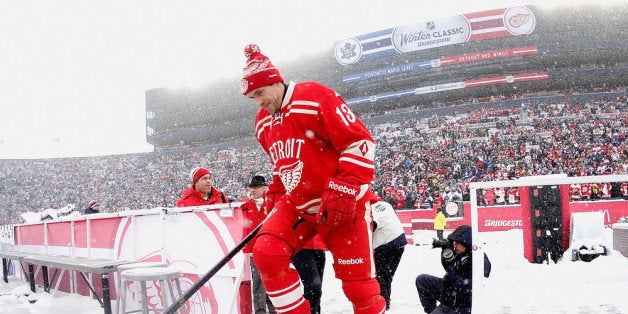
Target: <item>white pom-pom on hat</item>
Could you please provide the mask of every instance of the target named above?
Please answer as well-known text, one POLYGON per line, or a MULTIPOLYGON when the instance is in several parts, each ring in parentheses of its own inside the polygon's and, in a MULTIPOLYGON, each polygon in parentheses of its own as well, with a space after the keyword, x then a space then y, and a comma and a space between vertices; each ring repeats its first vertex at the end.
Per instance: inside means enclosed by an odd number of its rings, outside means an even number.
POLYGON ((274 67, 269 58, 261 53, 261 50, 257 44, 250 44, 244 47, 244 54, 247 58, 246 66, 243 69, 243 76, 241 82, 241 92, 245 95, 251 91, 261 87, 284 81, 278 69, 274 67))
POLYGON ((261 51, 258 45, 256 44, 250 44, 244 47, 244 54, 247 59, 251 57, 254 53, 261 53, 261 51))

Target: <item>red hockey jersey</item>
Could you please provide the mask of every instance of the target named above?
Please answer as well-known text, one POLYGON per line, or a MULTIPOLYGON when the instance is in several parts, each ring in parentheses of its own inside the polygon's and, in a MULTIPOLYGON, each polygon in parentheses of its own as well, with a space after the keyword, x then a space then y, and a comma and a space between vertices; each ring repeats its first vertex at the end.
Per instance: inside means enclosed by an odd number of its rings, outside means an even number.
POLYGON ((298 83, 290 82, 287 86, 287 90, 280 109, 277 113, 271 114, 261 107, 257 114, 255 125, 255 135, 274 166, 273 173, 273 183, 281 182, 298 209, 303 212, 314 213, 318 210, 325 180, 331 177, 360 186, 361 190, 357 198, 363 197, 367 192, 372 193, 368 186, 374 175, 375 143, 366 127, 355 115, 342 98, 330 88, 315 82, 304 82, 298 83))

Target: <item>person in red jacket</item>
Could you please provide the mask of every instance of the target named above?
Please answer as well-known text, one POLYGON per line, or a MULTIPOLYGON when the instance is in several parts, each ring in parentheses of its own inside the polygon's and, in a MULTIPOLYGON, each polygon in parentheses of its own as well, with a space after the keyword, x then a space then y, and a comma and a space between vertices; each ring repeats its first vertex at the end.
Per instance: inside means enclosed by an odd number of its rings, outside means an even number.
POLYGON ((622 182, 620 187, 621 195, 624 198, 628 198, 628 182, 622 182))
MULTIPOLYGON (((264 196, 268 189, 265 177, 260 175, 256 175, 252 177, 248 187, 248 196, 240 200, 245 203, 240 207, 244 217, 243 235, 248 235, 255 228, 264 221, 268 214, 267 209, 263 206, 264 200, 264 196)), ((253 313, 276 313, 275 309, 263 286, 260 276, 259 271, 254 262, 251 255, 250 263, 251 279, 251 285, 253 301, 253 313)), ((253 238, 243 249, 243 253, 250 253, 255 242, 253 238)))
POLYGON ((495 205, 495 196, 494 189, 492 188, 487 188, 484 193, 484 200, 486 205, 489 206, 495 205))
POLYGON ((210 171, 202 167, 195 167, 190 174, 192 184, 191 187, 183 191, 181 196, 176 203, 176 207, 200 206, 205 205, 225 203, 229 203, 230 201, 224 194, 212 186, 212 175, 210 171))
POLYGON ((333 89, 316 82, 284 82, 280 72, 260 50, 256 44, 245 47, 247 61, 241 82, 241 92, 256 103, 259 109, 255 119, 255 135, 273 165, 273 176, 266 199, 268 208, 274 208, 260 231, 253 249, 253 256, 267 291, 278 312, 310 314, 310 303, 303 295, 303 287, 296 270, 290 267, 291 258, 315 235, 319 234, 332 255, 335 274, 342 282, 343 292, 352 304, 355 313, 383 313, 386 305, 376 278, 373 256, 371 224, 371 202, 376 198, 369 186, 374 176, 375 142, 366 127, 345 102, 333 89))

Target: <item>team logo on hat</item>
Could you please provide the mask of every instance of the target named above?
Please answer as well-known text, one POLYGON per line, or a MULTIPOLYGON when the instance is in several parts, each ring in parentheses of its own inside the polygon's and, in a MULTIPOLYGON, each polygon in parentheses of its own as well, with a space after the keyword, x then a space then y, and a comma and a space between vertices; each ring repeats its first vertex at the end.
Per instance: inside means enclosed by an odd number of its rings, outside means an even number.
POLYGON ((247 80, 243 78, 240 82, 240 88, 242 94, 246 93, 249 84, 247 80))

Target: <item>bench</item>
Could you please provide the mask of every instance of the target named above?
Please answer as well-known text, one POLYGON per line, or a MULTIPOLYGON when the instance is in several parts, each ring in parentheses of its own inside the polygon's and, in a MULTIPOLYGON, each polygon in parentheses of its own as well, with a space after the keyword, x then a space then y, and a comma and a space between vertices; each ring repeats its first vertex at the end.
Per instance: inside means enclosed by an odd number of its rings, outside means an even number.
POLYGON ((30 255, 30 253, 21 252, 17 251, 0 251, 0 256, 2 259, 3 276, 3 280, 7 283, 8 283, 8 261, 11 260, 21 261, 22 258, 26 256, 30 255))
POLYGON ((28 279, 31 291, 35 292, 34 265, 42 265, 42 275, 45 292, 50 292, 50 282, 48 274, 48 267, 56 268, 51 281, 56 278, 59 269, 73 270, 79 273, 91 291, 97 298, 105 314, 112 314, 109 281, 109 273, 117 271, 117 267, 124 264, 131 263, 131 261, 88 258, 82 257, 74 257, 55 255, 31 253, 12 251, 0 251, 0 256, 3 260, 3 279, 8 283, 8 264, 7 260, 15 260, 28 264, 28 279), (91 273, 100 275, 102 284, 102 297, 98 297, 98 294, 84 273, 91 273))

